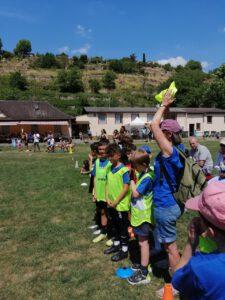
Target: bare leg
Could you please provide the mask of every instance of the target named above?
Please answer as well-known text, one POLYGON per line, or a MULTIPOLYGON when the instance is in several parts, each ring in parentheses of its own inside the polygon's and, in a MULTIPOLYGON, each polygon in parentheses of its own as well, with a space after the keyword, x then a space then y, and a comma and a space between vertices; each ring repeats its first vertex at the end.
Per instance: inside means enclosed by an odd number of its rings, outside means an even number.
POLYGON ((141 264, 142 266, 147 268, 149 263, 150 253, 149 246, 149 242, 147 238, 145 237, 143 237, 139 236, 139 244, 141 252, 141 264))
POLYGON ((171 270, 173 271, 175 266, 179 262, 180 258, 179 252, 177 246, 176 241, 175 241, 171 243, 164 244, 164 247, 168 254, 169 260, 169 265, 171 270))

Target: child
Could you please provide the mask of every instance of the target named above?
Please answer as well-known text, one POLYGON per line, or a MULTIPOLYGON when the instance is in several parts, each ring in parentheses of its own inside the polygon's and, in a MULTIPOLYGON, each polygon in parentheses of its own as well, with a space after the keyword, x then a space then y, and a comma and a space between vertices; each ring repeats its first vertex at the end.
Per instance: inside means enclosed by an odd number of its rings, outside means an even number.
POLYGON ((121 150, 119 146, 115 144, 110 144, 107 148, 107 154, 108 158, 112 164, 110 171, 107 176, 107 192, 106 190, 107 203, 110 209, 110 216, 111 216, 115 234, 114 237, 113 245, 109 248, 104 251, 104 254, 108 254, 117 253, 111 257, 111 260, 116 262, 128 257, 128 244, 129 240, 128 229, 129 224, 128 217, 128 213, 130 209, 130 192, 129 187, 130 183, 129 170, 121 162, 121 150))
POLYGON ((149 168, 150 160, 149 156, 145 151, 137 150, 134 154, 132 158, 132 162, 136 170, 139 174, 137 184, 132 180, 131 181, 132 200, 131 201, 131 224, 134 228, 134 232, 138 237, 141 255, 141 265, 135 265, 133 269, 136 271, 132 276, 128 278, 128 282, 133 285, 138 284, 146 284, 150 282, 150 278, 148 272, 148 267, 150 254, 149 247, 149 235, 152 228, 153 220, 152 189, 152 180, 149 168))
POLYGON ((103 240, 107 237, 107 213, 106 192, 106 181, 107 175, 110 169, 111 165, 106 156, 106 148, 108 144, 108 140, 105 140, 98 143, 98 159, 96 159, 93 172, 94 178, 94 190, 93 201, 96 202, 97 209, 99 213, 101 213, 100 235, 96 237, 93 241, 95 243, 99 242, 103 240))
POLYGON ((173 287, 176 288, 185 299, 194 300, 203 299, 207 300, 214 299, 225 299, 224 289, 225 279, 225 194, 225 184, 222 182, 214 182, 208 184, 202 194, 190 199, 186 203, 186 208, 199 212, 199 217, 195 217, 190 223, 186 246, 180 260, 176 266, 172 281, 173 287), (217 251, 207 254, 196 251, 201 236, 209 238, 217 244, 217 251))
POLYGON ((219 168, 219 176, 216 176, 209 180, 208 183, 209 185, 209 183, 219 181, 224 182, 225 180, 225 166, 221 161, 219 168))
POLYGON ((84 160, 83 163, 81 170, 81 174, 84 175, 91 173, 90 172, 89 160, 84 160))

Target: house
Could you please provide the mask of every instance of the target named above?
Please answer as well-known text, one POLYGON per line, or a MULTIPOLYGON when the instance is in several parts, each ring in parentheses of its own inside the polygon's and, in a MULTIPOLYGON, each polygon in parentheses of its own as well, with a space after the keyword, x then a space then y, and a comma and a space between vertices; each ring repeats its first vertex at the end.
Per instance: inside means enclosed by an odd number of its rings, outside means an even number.
POLYGON ((51 132, 54 134, 59 134, 68 137, 72 137, 71 125, 72 117, 59 110, 55 107, 46 102, 6 100, 0 102, 0 135, 2 140, 4 137, 8 137, 17 135, 24 131, 28 133, 33 132, 37 130, 42 136, 45 136, 47 132, 51 132))
MULTIPOLYGON (((150 122, 153 118, 156 108, 154 107, 85 107, 84 110, 85 114, 76 117, 76 123, 83 132, 85 132, 89 126, 94 137, 95 136, 99 136, 102 128, 106 130, 109 135, 111 135, 115 129, 120 130, 120 126, 130 124, 137 116, 145 122, 150 122)), ((185 135, 188 136, 195 134, 199 136, 205 134, 213 134, 216 132, 220 132, 225 137, 225 110, 214 108, 186 108, 172 107, 166 117, 169 118, 176 119, 181 126, 185 135)))

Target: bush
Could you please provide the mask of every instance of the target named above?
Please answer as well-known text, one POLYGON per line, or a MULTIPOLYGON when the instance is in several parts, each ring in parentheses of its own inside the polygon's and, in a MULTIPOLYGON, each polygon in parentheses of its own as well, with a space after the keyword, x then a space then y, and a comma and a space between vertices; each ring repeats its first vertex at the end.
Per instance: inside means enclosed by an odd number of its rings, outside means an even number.
POLYGON ((34 66, 41 68, 49 69, 50 68, 55 68, 59 67, 59 63, 58 63, 54 54, 50 53, 47 53, 43 55, 38 55, 35 62, 34 61, 34 66))
POLYGON ((113 60, 109 61, 109 70, 111 70, 118 73, 133 73, 137 71, 137 67, 135 62, 129 58, 124 58, 120 60, 113 60))
POLYGON ((103 81, 103 85, 106 89, 110 90, 115 89, 116 85, 115 84, 115 79, 117 78, 116 74, 112 71, 107 71, 104 76, 102 80, 103 81))
POLYGON ((100 88, 101 90, 101 85, 99 81, 96 79, 90 79, 89 81, 89 85, 92 92, 97 93, 99 93, 100 88))
POLYGON ((27 88, 27 82, 25 77, 20 74, 22 73, 18 72, 13 72, 15 73, 11 73, 9 77, 9 83, 10 87, 19 89, 20 90, 26 90, 27 88))
POLYGON ((84 91, 84 88, 80 73, 78 69, 76 68, 74 68, 67 71, 64 70, 60 71, 59 72, 57 78, 57 85, 60 91, 63 92, 68 92, 75 93, 84 91))

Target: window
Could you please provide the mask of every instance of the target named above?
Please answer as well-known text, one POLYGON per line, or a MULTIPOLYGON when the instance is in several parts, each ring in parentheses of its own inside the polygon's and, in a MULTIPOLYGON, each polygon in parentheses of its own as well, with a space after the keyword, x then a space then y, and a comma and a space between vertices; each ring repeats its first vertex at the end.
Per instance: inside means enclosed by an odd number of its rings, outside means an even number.
POLYGON ((105 113, 99 113, 98 116, 98 124, 106 124, 107 122, 107 118, 105 113))
POLYGON ((121 113, 115 113, 115 124, 119 124, 123 123, 123 114, 121 113))
POLYGON ((212 124, 212 116, 207 116, 207 122, 208 124, 212 124))
POLYGON ((151 122, 153 119, 153 114, 147 114, 147 122, 151 122))
POLYGON ((139 117, 139 114, 137 113, 132 113, 131 116, 131 121, 133 121, 137 118, 135 117, 139 117))
POLYGON ((199 131, 201 130, 201 125, 202 124, 198 123, 196 125, 196 130, 199 131))

